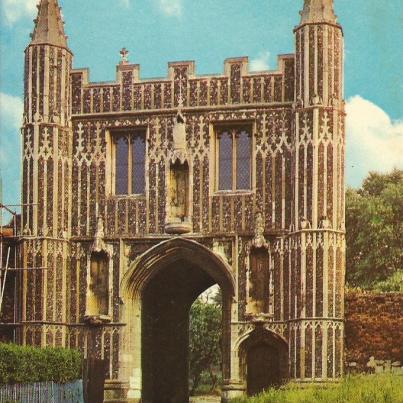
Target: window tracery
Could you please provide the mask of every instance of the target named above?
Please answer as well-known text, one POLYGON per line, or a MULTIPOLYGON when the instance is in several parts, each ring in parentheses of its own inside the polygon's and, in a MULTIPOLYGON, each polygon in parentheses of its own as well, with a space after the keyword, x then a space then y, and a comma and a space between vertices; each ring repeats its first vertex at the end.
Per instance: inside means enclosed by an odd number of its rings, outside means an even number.
POLYGON ((232 191, 247 190, 251 189, 252 175, 252 140, 251 129, 246 127, 221 128, 217 134, 217 191, 232 191))
POLYGON ((116 195, 145 194, 145 164, 146 144, 144 131, 135 131, 133 132, 125 132, 113 134, 114 155, 113 174, 114 184, 113 188, 116 195))

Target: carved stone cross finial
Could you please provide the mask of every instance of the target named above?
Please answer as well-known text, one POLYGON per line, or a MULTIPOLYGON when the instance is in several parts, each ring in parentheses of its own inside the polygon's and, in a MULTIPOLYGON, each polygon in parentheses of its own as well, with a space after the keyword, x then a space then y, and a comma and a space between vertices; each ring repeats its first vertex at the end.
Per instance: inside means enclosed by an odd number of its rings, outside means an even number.
POLYGON ((121 64, 126 64, 128 63, 128 59, 129 51, 124 47, 123 47, 120 52, 121 60, 121 64))

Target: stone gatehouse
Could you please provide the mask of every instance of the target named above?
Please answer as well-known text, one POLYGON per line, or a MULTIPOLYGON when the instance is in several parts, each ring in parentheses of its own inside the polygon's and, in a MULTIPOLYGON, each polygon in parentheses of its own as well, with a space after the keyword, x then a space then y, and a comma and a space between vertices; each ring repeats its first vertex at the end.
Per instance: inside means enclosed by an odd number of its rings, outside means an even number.
POLYGON ((139 65, 129 63, 125 49, 113 83, 90 83, 88 69, 72 69, 73 56, 67 42, 57 0, 41 0, 32 39, 25 52, 25 105, 22 132, 22 211, 19 253, 22 267, 47 267, 47 271, 25 271, 20 279, 19 340, 23 344, 68 346, 107 360, 107 396, 123 396, 134 401, 184 403, 188 398, 188 336, 189 308, 200 293, 217 283, 223 293, 223 399, 252 393, 287 379, 304 382, 337 380, 343 373, 344 297, 345 248, 344 197, 345 116, 343 96, 343 33, 334 13, 332 0, 305 0, 299 23, 295 28, 295 53, 278 56, 278 70, 251 73, 245 57, 224 60, 224 74, 198 76, 193 61, 170 62, 166 78, 147 80, 141 78, 139 65))

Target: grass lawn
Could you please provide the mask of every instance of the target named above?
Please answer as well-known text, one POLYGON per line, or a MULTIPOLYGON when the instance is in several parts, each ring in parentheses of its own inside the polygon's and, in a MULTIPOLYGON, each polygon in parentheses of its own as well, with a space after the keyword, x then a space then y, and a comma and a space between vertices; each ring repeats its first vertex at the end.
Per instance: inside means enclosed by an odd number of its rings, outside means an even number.
POLYGON ((232 403, 403 403, 403 376, 395 375, 358 375, 346 377, 341 383, 326 387, 318 385, 310 385, 303 388, 290 384, 279 390, 271 389, 265 393, 252 398, 242 398, 232 400, 232 403))

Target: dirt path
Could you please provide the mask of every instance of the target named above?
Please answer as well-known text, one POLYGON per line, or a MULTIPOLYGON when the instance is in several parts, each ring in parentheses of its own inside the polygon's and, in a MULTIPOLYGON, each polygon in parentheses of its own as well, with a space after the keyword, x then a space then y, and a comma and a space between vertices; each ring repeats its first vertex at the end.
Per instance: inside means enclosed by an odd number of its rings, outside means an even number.
POLYGON ((221 399, 219 396, 196 396, 190 398, 189 403, 220 403, 221 399))

